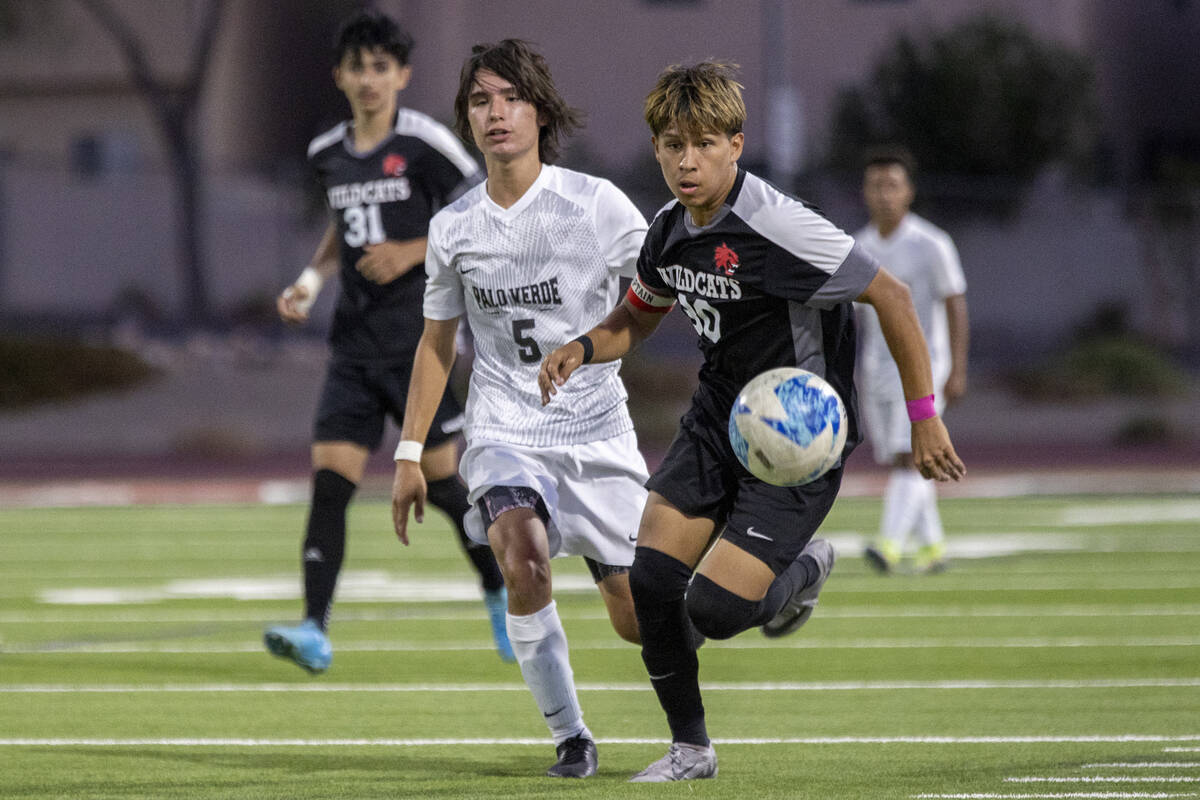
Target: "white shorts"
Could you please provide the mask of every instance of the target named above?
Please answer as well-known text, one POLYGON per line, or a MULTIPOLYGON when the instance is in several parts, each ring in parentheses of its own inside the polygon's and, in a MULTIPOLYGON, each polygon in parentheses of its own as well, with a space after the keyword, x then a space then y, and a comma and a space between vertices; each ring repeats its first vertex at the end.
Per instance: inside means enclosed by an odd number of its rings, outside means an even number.
POLYGON ((631 431, 614 438, 578 445, 533 448, 485 439, 469 441, 460 463, 460 472, 469 489, 470 508, 464 520, 470 539, 487 545, 487 538, 477 500, 494 486, 522 486, 534 489, 542 498, 549 513, 548 531, 550 556, 584 556, 602 564, 625 566, 632 564, 638 529, 647 494, 644 484, 649 476, 642 456, 637 447, 636 435, 631 431))
MULTIPOLYGON (((860 397, 860 406, 867 436, 870 441, 876 462, 881 465, 891 466, 899 454, 912 454, 911 423, 907 414, 907 406, 901 393, 864 392, 860 397)), ((939 416, 943 412, 945 403, 942 393, 935 393, 935 408, 939 416)))

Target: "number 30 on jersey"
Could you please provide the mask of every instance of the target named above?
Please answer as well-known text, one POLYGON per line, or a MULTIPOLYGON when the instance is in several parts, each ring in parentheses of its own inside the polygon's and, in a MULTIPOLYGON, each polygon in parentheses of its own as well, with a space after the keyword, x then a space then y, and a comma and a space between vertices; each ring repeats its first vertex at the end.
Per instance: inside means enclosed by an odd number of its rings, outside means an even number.
POLYGON ((691 321, 697 333, 715 343, 719 341, 721 336, 719 311, 700 296, 690 301, 681 293, 678 297, 680 305, 691 321))

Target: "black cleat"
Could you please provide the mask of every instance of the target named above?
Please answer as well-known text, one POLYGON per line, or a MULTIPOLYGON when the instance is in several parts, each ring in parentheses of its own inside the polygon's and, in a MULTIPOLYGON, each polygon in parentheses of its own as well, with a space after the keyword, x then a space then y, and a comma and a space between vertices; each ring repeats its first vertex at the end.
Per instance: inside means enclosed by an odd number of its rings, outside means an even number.
POLYGON ((832 570, 836 556, 832 545, 825 539, 813 538, 796 559, 808 555, 814 559, 818 567, 819 573, 817 579, 812 583, 796 591, 774 618, 761 627, 762 633, 769 638, 781 637, 793 632, 806 623, 811 616, 818 602, 818 595, 832 570))
POLYGON ((546 775, 550 777, 573 778, 583 778, 596 774, 598 762, 597 750, 594 741, 581 735, 566 740, 557 746, 558 762, 547 770, 546 775))

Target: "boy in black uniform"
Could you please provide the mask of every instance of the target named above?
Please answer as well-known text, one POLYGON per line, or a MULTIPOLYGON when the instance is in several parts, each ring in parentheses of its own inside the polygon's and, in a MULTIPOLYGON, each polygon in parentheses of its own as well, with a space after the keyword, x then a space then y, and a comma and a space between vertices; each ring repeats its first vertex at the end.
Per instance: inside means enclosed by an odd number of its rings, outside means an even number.
POLYGON ((758 625, 768 637, 791 633, 809 618, 835 558, 828 541, 811 538, 837 497, 843 465, 800 487, 774 487, 753 477, 735 458, 726 433, 730 408, 741 387, 756 374, 773 367, 800 366, 826 378, 846 401, 849 429, 845 453, 860 441, 852 379, 855 350, 852 300, 873 305, 900 371, 913 423, 913 454, 924 478, 959 479, 965 471, 933 406, 929 357, 908 290, 842 232, 809 207, 739 167, 746 110, 731 65, 707 62, 691 67, 669 67, 644 104, 657 161, 676 200, 660 211, 649 229, 638 264, 638 275, 623 302, 596 328, 547 356, 538 379, 545 403, 580 364, 617 359, 651 333, 677 301, 693 322, 704 358, 699 385, 663 463, 651 477, 630 582, 643 645, 643 659, 670 726, 673 742, 667 754, 631 779, 639 783, 716 777, 717 761, 705 727, 693 626, 703 636, 721 640, 758 625), (715 534, 719 537, 699 569, 695 570, 715 534))
MULTIPOLYGON (((412 77, 408 57, 413 41, 392 19, 378 13, 363 12, 348 19, 338 32, 334 52, 334 81, 350 103, 353 117, 314 139, 307 153, 325 191, 332 218, 308 268, 277 299, 279 314, 287 322, 304 323, 322 283, 337 271, 341 285, 330 335, 332 354, 316 417, 312 453, 314 474, 312 503, 303 547, 306 611, 300 626, 271 626, 263 636, 268 650, 314 673, 326 670, 333 654, 326 632, 333 593, 344 554, 346 509, 371 453, 381 443, 386 415, 402 421, 411 364, 423 327, 424 261, 428 223, 434 213, 479 180, 479 168, 448 129, 423 114, 398 106, 397 96, 412 77)), ((449 515, 481 580, 497 649, 504 661, 515 660, 505 629, 506 598, 502 578, 490 549, 468 542, 462 520, 469 507, 466 490, 457 476, 457 435, 462 425, 462 409, 448 392, 439 406, 420 465, 429 485, 429 501, 449 515)))

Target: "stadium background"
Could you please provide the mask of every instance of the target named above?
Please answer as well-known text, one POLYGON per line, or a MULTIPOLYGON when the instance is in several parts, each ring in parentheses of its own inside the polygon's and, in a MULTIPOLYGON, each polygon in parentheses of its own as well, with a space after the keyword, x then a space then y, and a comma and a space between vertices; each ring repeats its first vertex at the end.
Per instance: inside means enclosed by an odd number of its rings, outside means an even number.
MULTIPOLYGON (((667 198, 650 155, 639 102, 664 64, 717 56, 741 63, 750 117, 745 163, 817 204, 840 226, 853 231, 865 217, 838 123, 840 97, 870 86, 877 68, 905 36, 918 47, 989 20, 1086 65, 1087 130, 1031 165, 1014 163, 1012 174, 954 168, 954 159, 924 158, 917 208, 954 235, 968 276, 972 334, 971 387, 966 401, 947 416, 960 450, 976 470, 996 464, 1180 465, 1200 463, 1196 368, 1200 361, 1200 132, 1200 64, 1188 46, 1200 31, 1200 7, 1185 0, 1130 4, 1108 0, 825 0, 801 4, 781 0, 429 1, 378 3, 404 20, 416 35, 415 79, 402 101, 447 122, 460 61, 472 43, 516 35, 535 41, 544 51, 567 98, 588 112, 588 127, 574 138, 564 163, 613 178, 651 215, 667 198)), ((334 291, 325 291, 306 330, 286 330, 274 317, 271 300, 307 260, 324 221, 302 159, 307 139, 344 115, 344 102, 330 82, 327 51, 331 30, 354 2, 4 0, 0 5, 0 326, 8 341, 67 336, 132 352, 156 370, 154 376, 119 391, 87 393, 105 383, 70 373, 74 358, 13 349, 9 392, 0 411, 0 470, 10 484, 74 475, 198 471, 211 475, 264 471, 303 476, 310 415, 324 358, 322 338, 334 291), (49 403, 15 385, 31 364, 57 364, 47 381, 80 386, 49 403)), ((696 362, 692 334, 680 314, 625 367, 650 460, 667 436, 685 397, 643 390, 643 384, 687 387, 696 362)), ((969 135, 987 140, 987 118, 969 135)), ((870 470, 865 453, 851 465, 870 470)))
MULTIPOLYGON (((472 43, 517 35, 539 43, 568 99, 589 113, 564 162, 612 178, 649 215, 666 200, 640 117, 640 101, 664 64, 718 56, 741 63, 750 115, 746 164, 813 201, 849 231, 862 224, 853 111, 874 110, 906 54, 959 53, 953 74, 981 80, 933 117, 946 145, 925 143, 918 209, 954 235, 967 273, 972 327, 970 392, 946 419, 971 473, 942 502, 954 568, 938 576, 875 576, 853 554, 878 521, 881 474, 860 448, 825 531, 843 556, 806 633, 774 645, 753 634, 705 646, 702 679, 722 760, 721 779, 686 788, 689 796, 821 798, 1197 796, 1196 653, 1200 643, 1200 111, 1200 1, 1178 0, 397 0, 376 3, 410 24, 418 43, 405 103, 447 122, 460 63, 472 43), (1037 88, 1075 86, 1030 116, 992 96, 1009 61, 1037 88), (971 50, 980 35, 998 36, 1015 50, 971 50)), ((0 0, 0 764, 0 796, 17 798, 554 797, 564 790, 538 777, 549 754, 543 726, 518 675, 495 660, 474 587, 443 519, 431 519, 408 550, 395 545, 386 502, 391 467, 384 447, 351 514, 350 552, 336 607, 336 670, 316 680, 261 652, 262 625, 294 616, 300 591, 296 557, 306 509, 310 420, 324 366, 328 288, 308 329, 289 330, 276 320, 271 302, 309 258, 324 221, 304 169, 306 142, 345 114, 325 57, 333 25, 357 4, 342 0, 0 0)), ((578 558, 555 562, 555 584, 584 704, 603 751, 600 776, 569 789, 581 797, 627 796, 624 778, 661 752, 664 733, 636 649, 615 641, 578 558)), ((678 313, 623 367, 647 460, 657 460, 695 378, 694 332, 678 313)))

